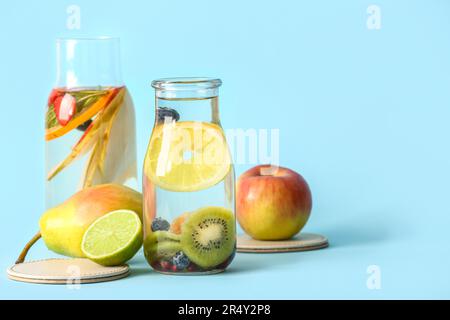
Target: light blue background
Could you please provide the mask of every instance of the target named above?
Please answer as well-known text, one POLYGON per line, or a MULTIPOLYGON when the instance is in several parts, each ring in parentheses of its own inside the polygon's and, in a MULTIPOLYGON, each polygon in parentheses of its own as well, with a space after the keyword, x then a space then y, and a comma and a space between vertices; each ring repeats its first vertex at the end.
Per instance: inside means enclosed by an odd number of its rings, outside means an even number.
MULTIPOLYGON (((158 77, 200 75, 220 77, 224 83, 221 93, 221 117, 225 128, 280 128, 280 163, 299 172, 310 182, 315 202, 312 216, 305 230, 329 236, 331 247, 324 250, 292 254, 260 255, 239 254, 228 273, 207 277, 165 277, 149 270, 141 255, 132 261, 133 275, 125 280, 84 286, 79 290, 69 290, 64 286, 33 285, 8 281, 3 270, 0 279, 0 298, 88 299, 93 298, 193 298, 450 298, 450 186, 450 125, 450 2, 443 0, 403 1, 292 1, 283 0, 271 1, 46 1, 2 1, 0 13, 1 166, 2 170, 0 240, 0 269, 4 270, 13 263, 22 246, 37 229, 37 221, 43 209, 43 108, 55 77, 54 41, 57 36, 89 36, 108 35, 121 37, 123 75, 133 97, 137 112, 138 156, 142 160, 153 122, 153 93, 149 82, 158 77), (81 8, 81 31, 66 30, 66 6, 77 3, 81 8), (368 30, 366 8, 372 4, 380 5, 382 15, 382 30, 368 30), (373 264, 381 267, 381 290, 369 290, 366 285, 368 266, 373 264)), ((32 249, 30 258, 52 257, 42 243, 32 249)), ((237 167, 238 175, 249 166, 237 167)))

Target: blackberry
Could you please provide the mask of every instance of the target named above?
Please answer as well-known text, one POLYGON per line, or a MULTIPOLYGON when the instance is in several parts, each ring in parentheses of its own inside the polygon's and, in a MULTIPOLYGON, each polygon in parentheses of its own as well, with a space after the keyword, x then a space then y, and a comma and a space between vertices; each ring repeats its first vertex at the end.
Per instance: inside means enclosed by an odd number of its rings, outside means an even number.
POLYGON ((87 130, 87 128, 91 125, 92 121, 92 119, 90 119, 88 120, 82 124, 77 127, 78 130, 83 131, 83 132, 87 130))
POLYGON ((180 117, 179 113, 175 110, 170 108, 164 107, 159 107, 157 110, 157 117, 158 122, 164 122, 166 118, 167 117, 176 121, 177 121, 181 118, 180 117))
POLYGON ((172 262, 174 266, 175 265, 177 270, 182 270, 188 267, 190 263, 190 261, 188 257, 181 251, 180 251, 172 258, 172 262))
POLYGON ((170 223, 167 221, 159 217, 152 221, 151 228, 153 232, 160 230, 166 231, 170 229, 170 223))

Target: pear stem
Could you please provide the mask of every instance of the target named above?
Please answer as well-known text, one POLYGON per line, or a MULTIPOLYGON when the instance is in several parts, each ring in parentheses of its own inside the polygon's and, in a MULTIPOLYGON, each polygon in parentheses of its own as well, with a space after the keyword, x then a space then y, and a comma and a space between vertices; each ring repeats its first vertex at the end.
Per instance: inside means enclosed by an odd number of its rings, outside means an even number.
POLYGON ((39 232, 35 234, 31 240, 27 243, 22 251, 16 261, 16 264, 23 263, 30 248, 41 238, 41 235, 40 230, 39 232))

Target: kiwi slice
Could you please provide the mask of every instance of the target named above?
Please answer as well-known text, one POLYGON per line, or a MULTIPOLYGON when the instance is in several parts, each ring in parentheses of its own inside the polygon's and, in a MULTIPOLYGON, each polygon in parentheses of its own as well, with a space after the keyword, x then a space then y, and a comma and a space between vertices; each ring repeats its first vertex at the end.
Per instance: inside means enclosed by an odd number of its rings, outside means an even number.
POLYGON ((165 260, 170 260, 174 255, 175 257, 176 253, 182 250, 179 242, 163 242, 159 244, 155 244, 148 247, 145 247, 145 254, 147 257, 149 261, 154 262, 152 261, 165 260))
POLYGON ((173 242, 180 242, 180 235, 178 235, 168 231, 156 231, 154 232, 150 232, 145 240, 150 243, 173 242))
POLYGON ((202 268, 210 268, 218 265, 227 259, 233 252, 235 248, 235 219, 232 211, 222 207, 205 207, 193 212, 191 216, 186 221, 182 226, 181 239, 181 246, 183 251, 188 257, 192 261, 202 268))
POLYGON ((155 231, 157 232, 152 232, 145 238, 144 243, 144 250, 145 254, 150 261, 165 259, 169 259, 173 256, 178 252, 181 251, 180 236, 167 231, 155 231))

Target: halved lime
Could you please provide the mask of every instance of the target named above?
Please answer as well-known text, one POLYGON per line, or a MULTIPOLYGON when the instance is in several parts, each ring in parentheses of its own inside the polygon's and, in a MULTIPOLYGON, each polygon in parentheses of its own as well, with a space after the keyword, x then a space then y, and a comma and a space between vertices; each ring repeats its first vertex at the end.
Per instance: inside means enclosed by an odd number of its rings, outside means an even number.
POLYGON ((95 220, 89 227, 84 234, 81 247, 83 252, 87 258, 99 264, 107 266, 120 265, 124 263, 133 257, 141 247, 143 237, 141 221, 136 213, 130 210, 115 210, 95 220))

